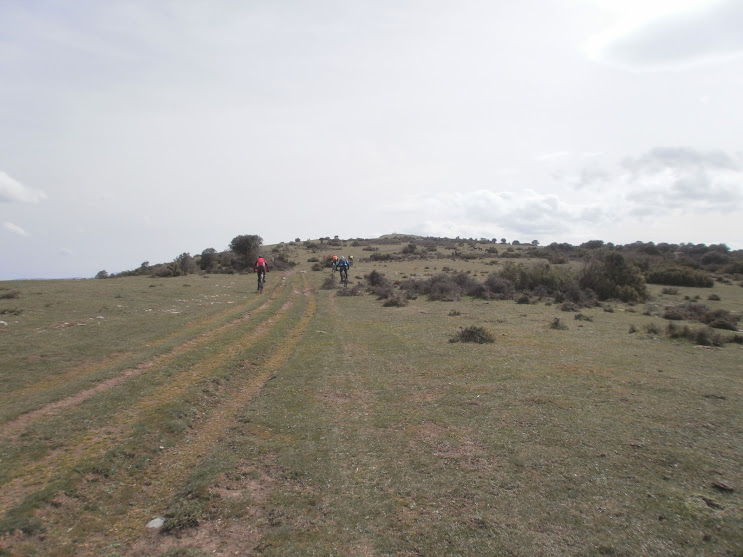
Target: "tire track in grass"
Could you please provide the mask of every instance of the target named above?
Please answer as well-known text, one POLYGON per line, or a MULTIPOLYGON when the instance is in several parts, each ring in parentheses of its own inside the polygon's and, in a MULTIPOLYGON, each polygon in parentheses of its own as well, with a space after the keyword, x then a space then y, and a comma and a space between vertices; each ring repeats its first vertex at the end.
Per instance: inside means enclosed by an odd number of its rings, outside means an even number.
MULTIPOLYGON (((5 423, 0 425, 0 441, 13 441, 19 433, 38 420, 56 412, 78 405, 96 394, 109 390, 119 385, 127 379, 137 376, 151 368, 165 365, 178 356, 197 349, 207 342, 221 335, 245 322, 255 314, 265 310, 278 296, 280 289, 277 285, 273 290, 270 298, 254 309, 243 313, 238 318, 215 329, 204 331, 207 327, 224 316, 199 322, 194 328, 203 332, 174 347, 168 352, 157 355, 150 359, 140 363, 135 367, 123 370, 119 375, 101 382, 90 388, 60 400, 49 403, 38 409, 23 414, 5 423)), ((35 390, 34 386, 17 393, 17 397, 28 396, 35 390)), ((56 382, 68 381, 76 377, 66 374, 56 382)), ((155 345, 166 343, 173 334, 156 341, 155 345)), ((88 370, 81 370, 80 375, 88 370)))
MULTIPOLYGON (((254 331, 243 336, 222 349, 218 356, 212 356, 205 362, 195 364, 166 383, 134 406, 124 408, 121 415, 112 417, 113 424, 89 430, 77 438, 49 454, 41 460, 33 463, 28 463, 16 470, 17 476, 4 485, 0 497, 0 514, 4 514, 33 492, 42 490, 66 472, 70 473, 86 459, 99 458, 109 449, 121 443, 130 433, 134 425, 145 415, 152 412, 174 400, 191 386, 206 378, 227 361, 263 339, 294 303, 298 293, 291 293, 288 301, 269 319, 259 324, 254 331)), ((225 334, 230 327, 224 327, 221 332, 225 334)))
MULTIPOLYGON (((152 517, 163 512, 163 508, 196 467, 203 455, 224 441, 224 437, 234 424, 237 418, 262 390, 266 384, 284 365, 300 344, 317 310, 317 296, 308 289, 306 279, 303 275, 305 286, 303 293, 307 300, 307 305, 297 324, 292 328, 256 374, 245 378, 241 385, 235 387, 228 400, 221 404, 204 424, 175 449, 164 454, 148 471, 148 477, 140 480, 140 484, 150 484, 146 491, 141 490, 137 502, 129 507, 129 511, 107 530, 105 545, 109 545, 112 541, 130 546, 143 535, 145 526, 152 517)), ((102 548, 105 541, 100 541, 102 548)))

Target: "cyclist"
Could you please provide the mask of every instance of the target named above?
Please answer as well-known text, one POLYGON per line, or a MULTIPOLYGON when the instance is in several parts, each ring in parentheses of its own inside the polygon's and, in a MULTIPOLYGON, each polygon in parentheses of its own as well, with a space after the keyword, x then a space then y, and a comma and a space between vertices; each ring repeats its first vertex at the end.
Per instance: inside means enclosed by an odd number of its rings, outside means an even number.
POLYGON ((337 269, 338 261, 338 257, 337 255, 333 255, 332 258, 332 270, 334 273, 337 269))
POLYGON ((338 261, 337 266, 338 271, 339 269, 340 275, 340 279, 344 286, 348 283, 348 277, 349 261, 345 257, 341 256, 338 261))
POLYGON ((259 291, 261 290, 266 278, 266 273, 270 270, 267 262, 263 256, 259 256, 254 264, 254 272, 258 273, 258 287, 259 291))

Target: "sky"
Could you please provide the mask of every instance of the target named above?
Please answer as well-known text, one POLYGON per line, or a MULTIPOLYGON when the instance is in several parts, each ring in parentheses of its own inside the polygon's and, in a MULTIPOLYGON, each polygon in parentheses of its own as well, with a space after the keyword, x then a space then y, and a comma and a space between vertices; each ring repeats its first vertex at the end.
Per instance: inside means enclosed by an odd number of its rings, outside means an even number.
POLYGON ((739 0, 287 0, 106 0, 0 0, 0 279, 92 277, 100 270, 115 273, 213 248, 224 251, 235 236, 256 233, 268 244, 325 237, 368 238, 391 233, 580 244, 586 241, 725 244, 743 250, 743 3, 739 0))

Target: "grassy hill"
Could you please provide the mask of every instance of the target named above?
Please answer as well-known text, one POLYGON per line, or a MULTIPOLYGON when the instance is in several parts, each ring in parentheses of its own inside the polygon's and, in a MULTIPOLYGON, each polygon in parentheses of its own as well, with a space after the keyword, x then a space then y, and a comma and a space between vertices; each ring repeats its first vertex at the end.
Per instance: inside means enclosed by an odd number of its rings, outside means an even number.
POLYGON ((267 247, 267 254, 280 253, 295 265, 269 273, 265 292, 257 294, 254 274, 192 274, 170 278, 130 276, 101 280, 0 282, 0 383, 0 555, 360 555, 740 555, 743 544, 743 444, 743 348, 736 330, 743 306, 740 276, 725 273, 723 260, 710 288, 648 284, 644 301, 602 300, 543 287, 498 294, 507 277, 525 281, 541 268, 541 280, 556 280, 588 265, 588 258, 571 257, 546 267, 544 247, 389 237, 370 241, 342 241, 338 247, 303 241, 267 247), (348 287, 342 289, 322 257, 334 253, 355 256, 348 287), (471 343, 461 332, 474 329, 488 334, 471 343), (733 327, 710 327, 716 317, 733 327), (147 527, 156 518, 164 519, 161 527, 147 527))

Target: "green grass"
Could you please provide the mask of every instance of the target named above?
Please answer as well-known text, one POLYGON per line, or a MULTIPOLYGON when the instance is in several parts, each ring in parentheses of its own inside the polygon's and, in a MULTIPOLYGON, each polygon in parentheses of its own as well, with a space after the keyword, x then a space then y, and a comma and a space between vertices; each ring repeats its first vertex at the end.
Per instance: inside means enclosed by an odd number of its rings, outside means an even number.
MULTIPOLYGON (((0 302, 21 310, 1 331, 3 406, 0 434, 1 529, 0 555, 199 555, 203 554, 316 555, 738 555, 743 544, 741 368, 743 347, 701 348, 687 341, 643 332, 648 323, 665 324, 657 308, 700 294, 705 302, 710 289, 680 288, 672 295, 653 285, 648 305, 582 308, 580 321, 556 304, 473 300, 434 303, 421 297, 402 307, 385 307, 374 295, 344 296, 320 288, 329 273, 309 271, 311 254, 293 245, 298 267, 284 279, 272 272, 264 295, 255 294, 253 275, 6 283, 18 296, 0 302), (50 403, 67 399, 142 363, 147 369, 70 406, 43 413, 50 403), (454 335, 473 326, 493 334, 493 343, 449 342, 454 335), (87 322, 104 305, 110 309, 102 321, 56 329, 61 322, 87 322), (155 515, 167 518, 165 531, 153 534, 144 527, 155 515), (568 329, 550 327, 557 317, 568 329)), ((355 255, 349 288, 375 268, 391 279, 437 274, 445 266, 481 277, 498 267, 482 261, 422 260, 370 263, 361 249, 346 247, 334 252, 355 255)), ((743 311, 743 288, 716 283, 714 308, 743 311)), ((397 253, 404 245, 380 245, 380 252, 397 253)))

